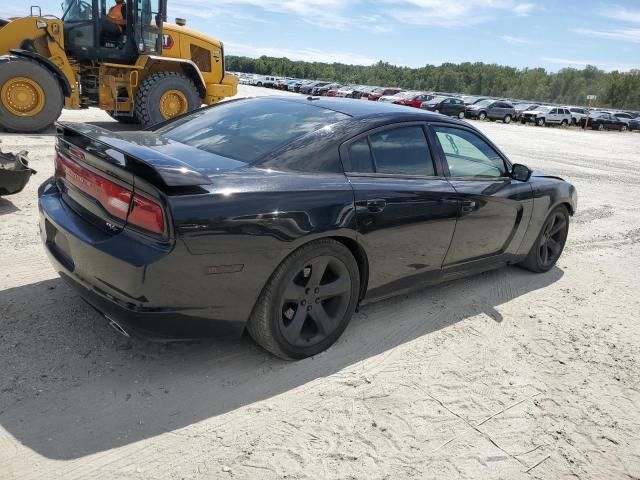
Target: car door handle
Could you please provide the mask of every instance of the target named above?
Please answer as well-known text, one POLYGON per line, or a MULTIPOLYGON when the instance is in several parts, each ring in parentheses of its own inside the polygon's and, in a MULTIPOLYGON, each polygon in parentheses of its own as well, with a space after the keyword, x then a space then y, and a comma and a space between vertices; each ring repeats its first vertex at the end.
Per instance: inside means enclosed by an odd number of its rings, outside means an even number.
POLYGON ((386 206, 386 200, 382 199, 369 199, 371 200, 367 200, 366 205, 369 212, 376 213, 382 212, 386 206))
POLYGON ((461 212, 464 213, 470 213, 476 210, 476 201, 466 200, 461 202, 461 212))

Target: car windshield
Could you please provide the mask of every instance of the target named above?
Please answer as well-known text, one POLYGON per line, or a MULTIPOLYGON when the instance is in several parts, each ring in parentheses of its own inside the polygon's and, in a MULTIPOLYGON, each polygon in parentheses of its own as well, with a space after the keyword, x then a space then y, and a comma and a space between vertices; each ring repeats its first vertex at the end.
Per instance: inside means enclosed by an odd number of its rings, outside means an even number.
POLYGON ((213 108, 203 109, 160 128, 155 132, 164 137, 217 155, 247 163, 252 163, 281 145, 286 144, 299 137, 345 119, 349 116, 330 110, 296 102, 267 99, 251 99, 224 103, 213 108))
POLYGON ((485 107, 493 103, 493 100, 491 100, 485 99, 474 104, 474 106, 483 107, 485 107))
POLYGON ((542 112, 548 112, 554 107, 548 106, 541 106, 535 109, 542 112))

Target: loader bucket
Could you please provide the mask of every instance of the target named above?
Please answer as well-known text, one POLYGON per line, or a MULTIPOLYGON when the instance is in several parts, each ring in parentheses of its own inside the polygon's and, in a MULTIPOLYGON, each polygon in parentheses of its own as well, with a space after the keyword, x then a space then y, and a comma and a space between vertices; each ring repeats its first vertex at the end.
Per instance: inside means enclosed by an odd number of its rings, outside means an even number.
POLYGON ((37 172, 28 166, 27 151, 22 151, 16 154, 10 153, 3 153, 0 149, 0 196, 14 194, 20 192, 27 184, 31 176, 37 172))

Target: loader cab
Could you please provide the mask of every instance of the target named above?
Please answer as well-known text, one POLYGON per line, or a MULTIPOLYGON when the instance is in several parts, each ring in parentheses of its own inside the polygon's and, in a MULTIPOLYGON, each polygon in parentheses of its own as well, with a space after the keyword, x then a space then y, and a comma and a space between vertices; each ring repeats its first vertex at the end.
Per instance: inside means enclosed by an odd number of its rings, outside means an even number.
POLYGON ((140 54, 162 54, 162 23, 166 18, 166 0, 125 0, 123 8, 123 21, 118 24, 109 16, 110 9, 116 4, 116 0, 64 0, 64 17, 65 49, 69 55, 81 62, 108 62, 134 64, 140 54))

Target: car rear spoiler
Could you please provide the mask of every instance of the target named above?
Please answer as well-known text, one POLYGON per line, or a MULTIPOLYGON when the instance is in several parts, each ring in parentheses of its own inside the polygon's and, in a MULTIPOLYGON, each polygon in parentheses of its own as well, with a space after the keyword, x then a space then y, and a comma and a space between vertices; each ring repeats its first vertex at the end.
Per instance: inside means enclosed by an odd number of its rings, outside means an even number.
MULTIPOLYGON (((117 165, 126 170, 135 170, 131 168, 136 164, 142 164, 152 170, 167 187, 183 187, 207 185, 212 183, 211 179, 205 175, 195 170, 188 164, 174 157, 159 152, 148 146, 144 145, 144 140, 148 141, 150 146, 154 142, 163 141, 161 137, 150 132, 146 132, 134 141, 119 134, 94 125, 81 123, 59 122, 57 126, 58 136, 94 155, 105 157, 111 163, 117 165), (89 139, 91 142, 78 142, 78 137, 89 139)), ((155 179, 150 177, 145 180, 154 181, 155 179)), ((136 169, 136 174, 140 175, 139 169, 136 169)))

